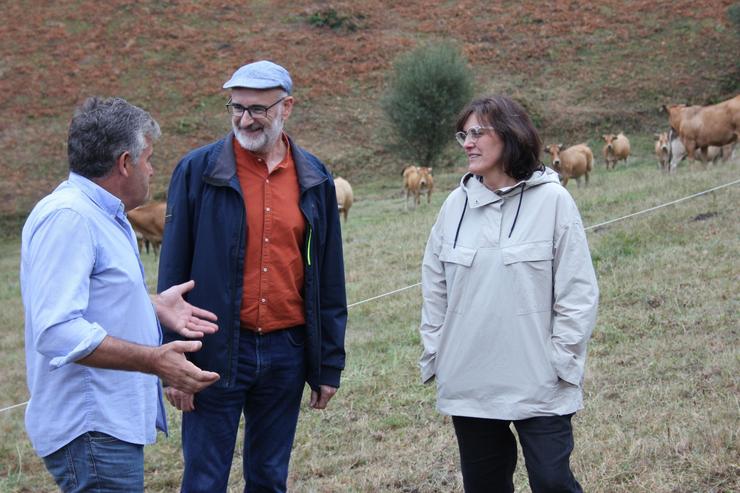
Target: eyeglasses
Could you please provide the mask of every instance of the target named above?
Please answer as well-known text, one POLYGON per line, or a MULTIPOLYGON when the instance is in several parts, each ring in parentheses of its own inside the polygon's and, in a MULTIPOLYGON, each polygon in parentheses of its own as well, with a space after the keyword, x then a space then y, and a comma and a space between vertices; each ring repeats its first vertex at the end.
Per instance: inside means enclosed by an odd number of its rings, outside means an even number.
POLYGON ((235 117, 242 117, 245 111, 247 112, 252 119, 259 118, 264 118, 269 110, 288 97, 289 96, 284 96, 269 106, 257 105, 244 106, 237 103, 233 103, 229 98, 229 102, 225 105, 230 114, 235 117))
POLYGON ((455 134, 455 137, 458 143, 462 146, 464 146, 468 135, 475 142, 484 134, 483 130, 496 130, 492 127, 486 126, 474 126, 465 131, 460 131, 455 134))

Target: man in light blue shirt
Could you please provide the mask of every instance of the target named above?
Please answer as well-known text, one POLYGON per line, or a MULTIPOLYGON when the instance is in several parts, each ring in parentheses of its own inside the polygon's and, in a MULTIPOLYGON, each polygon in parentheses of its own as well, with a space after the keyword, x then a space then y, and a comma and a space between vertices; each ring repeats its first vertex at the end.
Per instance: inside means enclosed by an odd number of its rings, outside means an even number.
POLYGON ((157 429, 167 432, 159 378, 180 390, 195 393, 219 379, 218 373, 204 372, 187 360, 184 353, 199 350, 201 341, 178 341, 162 345, 159 320, 186 337, 201 337, 217 330, 213 313, 189 305, 182 296, 194 286, 192 281, 173 287, 153 297, 148 294, 136 239, 125 212, 144 203, 149 193, 153 142, 161 133, 158 125, 147 112, 119 98, 89 98, 77 109, 70 125, 68 144, 70 177, 34 207, 23 228, 20 279, 25 312, 25 339, 28 385, 31 396, 26 413, 26 428, 33 445, 62 491, 143 491, 143 445, 155 442, 157 429))

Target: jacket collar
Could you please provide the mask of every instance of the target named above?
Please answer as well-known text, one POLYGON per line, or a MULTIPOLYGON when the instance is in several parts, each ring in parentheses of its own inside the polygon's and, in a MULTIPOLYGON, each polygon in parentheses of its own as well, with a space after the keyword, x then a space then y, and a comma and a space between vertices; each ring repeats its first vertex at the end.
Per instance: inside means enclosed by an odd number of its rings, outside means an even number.
MULTIPOLYGON (((205 174, 206 181, 215 185, 225 186, 236 177, 236 161, 233 149, 234 132, 230 131, 220 143, 221 147, 215 158, 211 160, 205 174)), ((326 180, 327 176, 313 163, 313 159, 306 151, 296 144, 291 137, 287 136, 289 144, 289 150, 292 154, 295 165, 301 192, 309 188, 313 187, 326 180)))

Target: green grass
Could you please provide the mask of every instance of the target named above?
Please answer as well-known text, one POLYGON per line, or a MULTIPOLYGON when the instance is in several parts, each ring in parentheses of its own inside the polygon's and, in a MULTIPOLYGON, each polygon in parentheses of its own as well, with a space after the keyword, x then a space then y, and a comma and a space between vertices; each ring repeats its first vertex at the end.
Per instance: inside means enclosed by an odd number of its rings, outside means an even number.
MULTIPOLYGON (((738 333, 737 259, 740 252, 737 212, 740 190, 738 185, 589 232, 589 241, 596 263, 601 293, 599 317, 590 346, 585 385, 585 409, 576 415, 573 468, 586 491, 614 493, 641 492, 662 493, 704 491, 729 492, 738 490, 738 333)), ((452 423, 434 410, 434 387, 420 385, 416 362, 421 350, 417 332, 420 309, 420 289, 416 287, 350 308, 347 335, 347 364, 341 389, 324 413, 308 409, 305 398, 289 475, 292 492, 462 491, 452 423)), ((400 191, 400 176, 353 184, 356 200, 343 227, 348 298, 353 303, 419 282, 419 264, 428 233, 446 193, 457 184, 459 174, 438 174, 432 204, 405 212, 400 191)), ((631 162, 609 173, 598 167, 588 188, 569 185, 587 226, 663 203, 739 178, 740 163, 722 164, 703 170, 681 167, 676 176, 663 176, 656 168, 647 145, 639 145, 631 162)), ((17 236, 0 243, 0 322, 6 329, 0 336, 1 407, 26 400, 23 346, 23 318, 17 278, 19 243, 17 236)), ((23 409, 16 409, 0 414, 0 492, 53 491, 53 485, 40 460, 35 457, 23 429, 23 409)), ((171 436, 146 449, 146 491, 176 491, 181 472, 179 417, 170 407, 171 436)), ((237 450, 230 482, 231 491, 241 491, 241 452, 237 450)), ((515 479, 518 492, 529 490, 521 456, 515 479)), ((152 255, 144 256, 150 288, 155 285, 156 262, 152 255)))

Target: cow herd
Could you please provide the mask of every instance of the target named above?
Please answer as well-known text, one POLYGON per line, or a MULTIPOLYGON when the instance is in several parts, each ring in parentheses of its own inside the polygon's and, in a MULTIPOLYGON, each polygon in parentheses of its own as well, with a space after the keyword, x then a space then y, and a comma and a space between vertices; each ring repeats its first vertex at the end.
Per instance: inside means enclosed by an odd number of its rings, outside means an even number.
MULTIPOLYGON (((726 161, 733 155, 734 147, 740 137, 740 95, 733 98, 714 105, 704 106, 669 105, 662 107, 668 114, 670 128, 668 132, 656 133, 655 154, 660 169, 667 173, 674 173, 679 163, 687 157, 700 160, 705 165, 710 162, 726 161)), ((586 186, 593 167, 593 153, 587 144, 579 144, 566 148, 561 144, 546 146, 545 152, 551 155, 551 167, 560 174, 562 185, 566 186, 570 178, 575 178, 580 187, 580 178, 584 177, 586 186)), ((627 161, 631 151, 629 139, 621 131, 618 135, 608 134, 601 136, 605 143, 603 150, 604 161, 607 170, 612 170, 619 161, 627 161)))
MULTIPOLYGON (((679 163, 687 157, 700 160, 705 164, 730 159, 740 135, 740 95, 715 105, 703 106, 689 106, 681 104, 667 105, 662 108, 668 113, 670 131, 655 134, 656 139, 654 149, 659 168, 666 173, 674 173, 679 163)), ((586 143, 582 143, 565 148, 563 144, 547 145, 543 151, 551 156, 550 166, 559 173, 562 185, 566 187, 571 177, 580 186, 582 176, 587 186, 595 164, 593 152, 586 143)), ((151 202, 129 212, 128 217, 137 236, 140 250, 145 248, 148 253, 150 244, 156 257, 162 240, 166 207, 165 202, 151 202)), ((420 205, 421 195, 425 193, 429 204, 434 187, 434 181, 431 167, 409 165, 403 169, 402 174, 406 211, 411 198, 415 206, 420 205)), ((604 142, 602 152, 606 169, 613 170, 619 161, 627 162, 631 151, 629 139, 621 133, 601 135, 604 142)), ((349 211, 354 200, 352 187, 345 178, 337 177, 335 181, 338 208, 346 223, 349 211)))

